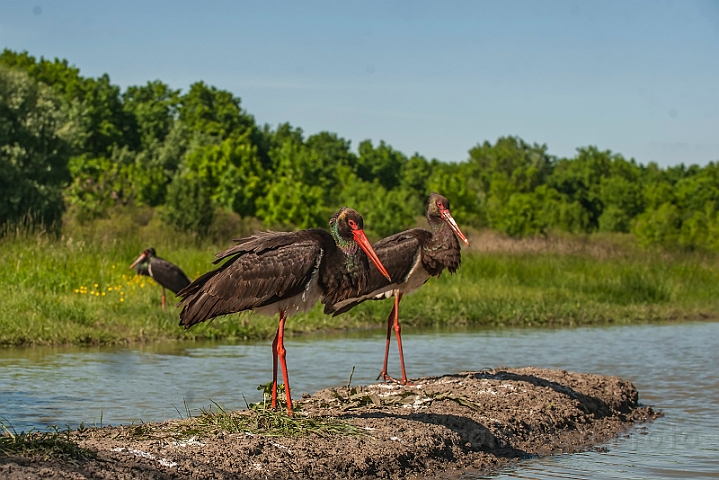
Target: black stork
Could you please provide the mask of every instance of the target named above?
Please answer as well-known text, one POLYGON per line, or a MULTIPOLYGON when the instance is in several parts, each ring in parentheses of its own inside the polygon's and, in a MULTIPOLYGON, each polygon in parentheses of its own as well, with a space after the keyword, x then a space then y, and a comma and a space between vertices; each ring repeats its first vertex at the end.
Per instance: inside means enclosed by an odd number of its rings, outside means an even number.
POLYGON ((201 276, 179 293, 181 301, 180 325, 187 329, 198 323, 223 315, 249 310, 266 315, 279 314, 279 327, 272 343, 273 369, 272 408, 276 408, 277 388, 277 365, 279 356, 284 382, 288 413, 292 416, 292 405, 286 361, 286 352, 283 342, 286 317, 296 313, 309 310, 321 297, 323 303, 335 303, 366 290, 369 273, 368 257, 383 276, 389 277, 363 231, 363 219, 357 211, 344 207, 330 219, 330 233, 316 228, 290 232, 259 232, 249 237, 235 240, 239 243, 217 254, 215 263, 230 258, 222 266, 201 276))
POLYGON ((166 299, 165 287, 176 294, 181 290, 189 285, 191 281, 183 271, 177 266, 157 256, 154 248, 151 247, 143 251, 143 253, 130 265, 129 269, 134 269, 138 275, 150 276, 154 280, 162 287, 162 307, 164 311, 166 299))
POLYGON ((394 306, 387 320, 387 330, 386 345, 383 368, 377 378, 407 384, 401 339, 401 328, 399 322, 399 304, 402 296, 419 288, 432 276, 439 277, 445 268, 454 273, 461 264, 460 246, 455 234, 468 245, 468 240, 461 231, 450 212, 448 199, 434 192, 429 195, 426 211, 426 215, 431 231, 418 228, 407 230, 382 239, 373 246, 382 263, 387 269, 394 281, 389 281, 374 269, 370 269, 370 277, 366 288, 360 295, 325 305, 325 313, 337 315, 345 312, 366 300, 378 300, 394 296, 394 306), (387 367, 391 333, 393 328, 397 339, 402 377, 399 382, 388 375, 387 367))

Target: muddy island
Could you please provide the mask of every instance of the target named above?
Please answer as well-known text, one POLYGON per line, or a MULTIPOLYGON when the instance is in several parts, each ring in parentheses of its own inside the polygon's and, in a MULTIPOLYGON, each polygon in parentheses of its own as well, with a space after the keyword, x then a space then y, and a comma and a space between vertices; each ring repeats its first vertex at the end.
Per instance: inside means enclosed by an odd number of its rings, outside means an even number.
POLYGON ((24 454, 0 453, 0 477, 10 479, 58 478, 65 479, 101 478, 166 479, 234 478, 265 479, 453 477, 470 472, 485 472, 538 456, 587 450, 639 423, 658 417, 651 407, 638 405, 638 392, 631 383, 620 378, 535 368, 489 370, 415 379, 412 386, 385 384, 323 390, 296 402, 298 412, 294 418, 257 407, 248 411, 226 412, 218 407, 191 419, 117 427, 87 428, 71 432, 66 436, 75 448, 55 454, 24 454))

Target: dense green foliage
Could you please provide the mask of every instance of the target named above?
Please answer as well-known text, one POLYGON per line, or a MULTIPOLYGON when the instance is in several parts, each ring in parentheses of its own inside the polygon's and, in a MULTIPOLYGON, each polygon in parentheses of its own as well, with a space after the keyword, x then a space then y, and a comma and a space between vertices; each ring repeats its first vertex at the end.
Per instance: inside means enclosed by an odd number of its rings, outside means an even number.
POLYGON ((449 196, 455 218, 464 226, 487 227, 519 238, 556 230, 581 233, 604 232, 631 232, 641 245, 719 250, 719 165, 659 168, 656 164, 640 165, 617 154, 590 146, 579 148, 573 159, 550 156, 545 145, 528 144, 517 137, 505 137, 471 147, 467 161, 452 163, 405 155, 384 142, 362 141, 353 152, 350 142, 329 131, 308 136, 292 125, 259 126, 234 94, 197 81, 184 94, 157 80, 121 91, 106 75, 88 79, 66 61, 37 59, 27 54, 5 50, 0 56, 0 163, 2 194, 0 201, 0 224, 13 224, 26 219, 45 224, 57 223, 65 207, 72 218, 83 221, 106 217, 119 206, 156 207, 166 223, 200 238, 211 232, 216 218, 227 212, 259 219, 266 227, 323 227, 331 213, 344 204, 362 211, 369 231, 380 237, 414 224, 428 192, 434 190, 449 196))
POLYGON ((46 225, 58 224, 63 210, 62 186, 70 180, 67 162, 69 147, 67 139, 69 129, 69 120, 59 101, 46 86, 29 81, 27 75, 21 72, 0 69, 0 192, 0 225, 13 226, 29 218, 46 225))

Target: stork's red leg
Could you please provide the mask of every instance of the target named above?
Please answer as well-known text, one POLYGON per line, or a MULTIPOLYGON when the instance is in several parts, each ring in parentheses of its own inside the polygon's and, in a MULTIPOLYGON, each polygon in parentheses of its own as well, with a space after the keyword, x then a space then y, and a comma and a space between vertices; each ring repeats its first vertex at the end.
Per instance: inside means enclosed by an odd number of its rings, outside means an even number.
POLYGON ((162 288, 162 300, 161 305, 162 303, 162 309, 164 310, 165 308, 166 298, 164 285, 162 288))
POLYGON ((279 332, 279 326, 278 331, 272 343, 273 370, 272 396, 271 399, 271 408, 274 409, 276 408, 277 389, 277 377, 278 355, 277 348, 279 332))
POLYGON ((399 383, 406 385, 408 384, 407 376, 406 376, 401 338, 401 328, 399 322, 399 303, 402 297, 402 294, 398 292, 395 292, 395 305, 393 310, 394 312, 394 328, 397 340, 401 369, 402 377, 399 383))
POLYGON ((279 357, 283 375, 288 413, 291 417, 293 415, 292 404, 288 374, 286 362, 286 350, 283 343, 284 330, 284 326, 286 318, 284 311, 281 311, 280 322, 278 330, 277 352, 279 357))
POLYGON ((388 364, 388 359, 391 336, 392 329, 394 320, 396 305, 395 305, 389 315, 387 319, 387 327, 386 346, 384 358, 383 368, 377 377, 377 381, 381 378, 386 381, 397 381, 389 376, 387 372, 388 364))

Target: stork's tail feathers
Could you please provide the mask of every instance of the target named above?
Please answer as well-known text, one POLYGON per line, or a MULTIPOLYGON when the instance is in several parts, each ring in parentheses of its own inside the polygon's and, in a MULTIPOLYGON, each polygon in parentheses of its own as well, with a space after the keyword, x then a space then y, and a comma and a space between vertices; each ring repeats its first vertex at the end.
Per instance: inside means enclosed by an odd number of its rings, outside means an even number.
POLYGON ((182 310, 180 314, 180 321, 179 325, 187 329, 207 319, 203 308, 201 308, 205 302, 200 301, 205 295, 201 288, 206 284, 208 280, 214 276, 221 268, 206 273, 199 277, 179 292, 176 295, 181 298, 176 307, 183 306, 182 310))

